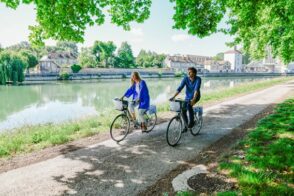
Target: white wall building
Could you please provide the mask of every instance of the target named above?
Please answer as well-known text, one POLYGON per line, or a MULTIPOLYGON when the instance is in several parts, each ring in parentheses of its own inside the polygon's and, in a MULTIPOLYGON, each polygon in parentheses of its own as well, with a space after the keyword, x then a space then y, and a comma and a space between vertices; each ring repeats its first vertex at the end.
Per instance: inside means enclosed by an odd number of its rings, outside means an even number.
POLYGON ((231 66, 231 70, 236 72, 240 72, 244 71, 243 65, 242 62, 242 53, 238 50, 237 50, 235 46, 234 50, 230 50, 225 52, 224 55, 224 61, 226 61, 230 62, 231 66))
POLYGON ((165 60, 164 61, 165 66, 176 71, 187 71, 187 68, 191 67, 195 67, 196 68, 198 72, 203 72, 204 68, 204 64, 202 62, 201 64, 202 60, 204 63, 205 59, 210 57, 206 57, 194 55, 175 55, 173 56, 167 56, 165 60), (198 58, 201 62, 198 62, 197 60, 198 58))
POLYGON ((77 63, 77 57, 73 53, 65 52, 53 52, 55 53, 50 53, 47 55, 42 57, 40 61, 39 62, 39 69, 41 73, 55 73, 59 72, 62 67, 69 67, 72 65, 77 63))
POLYGON ((224 61, 210 60, 206 60, 204 63, 204 68, 210 72, 230 72, 231 70, 231 65, 229 61, 224 61))

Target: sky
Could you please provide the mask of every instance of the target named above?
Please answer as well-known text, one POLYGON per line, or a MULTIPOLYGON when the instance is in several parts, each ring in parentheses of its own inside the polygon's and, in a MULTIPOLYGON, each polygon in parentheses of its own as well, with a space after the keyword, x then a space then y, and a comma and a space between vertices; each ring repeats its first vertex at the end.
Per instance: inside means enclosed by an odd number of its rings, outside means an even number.
MULTIPOLYGON (((172 4, 167 0, 154 0, 152 4, 150 17, 143 24, 131 23, 131 31, 125 31, 120 27, 111 24, 108 19, 103 25, 99 26, 88 27, 85 33, 84 39, 84 43, 78 44, 79 47, 85 47, 92 46, 95 40, 108 41, 112 41, 119 47, 123 41, 127 41, 132 47, 134 55, 137 55, 141 49, 149 50, 155 52, 173 55, 174 54, 187 54, 198 55, 213 56, 220 52, 224 52, 230 49, 225 43, 232 41, 232 37, 230 37, 221 33, 214 34, 208 37, 200 39, 195 36, 188 35, 187 31, 172 29, 173 23, 172 17, 174 12, 172 4)), ((21 5, 15 10, 8 8, 2 3, 0 3, 0 43, 3 48, 23 41, 28 41, 29 31, 27 26, 36 24, 35 19, 35 11, 33 5, 21 5)), ((55 41, 51 40, 45 42, 49 45, 54 45, 55 41)))

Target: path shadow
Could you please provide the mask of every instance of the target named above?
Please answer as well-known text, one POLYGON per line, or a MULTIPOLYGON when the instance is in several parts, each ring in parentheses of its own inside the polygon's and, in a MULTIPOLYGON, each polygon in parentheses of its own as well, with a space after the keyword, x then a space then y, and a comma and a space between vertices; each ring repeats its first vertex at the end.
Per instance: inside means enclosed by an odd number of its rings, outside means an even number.
POLYGON ((165 138, 165 134, 167 123, 160 124, 152 132, 147 134, 139 132, 136 132, 128 136, 126 140, 119 144, 109 140, 93 146, 65 154, 64 158, 84 163, 88 166, 81 171, 76 172, 71 177, 64 174, 52 177, 55 181, 64 185, 68 189, 61 193, 64 195, 135 195, 161 177, 166 173, 170 171, 180 164, 197 156, 201 150, 230 132, 233 128, 237 127, 267 107, 268 105, 259 104, 250 105, 234 104, 232 105, 225 105, 218 109, 205 114, 203 128, 198 136, 194 137, 190 133, 184 134, 179 145, 174 148, 168 146, 165 138))

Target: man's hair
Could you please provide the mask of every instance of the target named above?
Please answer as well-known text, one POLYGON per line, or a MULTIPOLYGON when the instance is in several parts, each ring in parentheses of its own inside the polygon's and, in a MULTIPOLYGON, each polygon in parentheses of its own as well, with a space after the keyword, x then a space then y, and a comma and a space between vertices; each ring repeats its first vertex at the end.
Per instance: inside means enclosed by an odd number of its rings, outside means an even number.
POLYGON ((194 73, 197 74, 197 69, 193 67, 189 67, 188 70, 190 70, 194 73))

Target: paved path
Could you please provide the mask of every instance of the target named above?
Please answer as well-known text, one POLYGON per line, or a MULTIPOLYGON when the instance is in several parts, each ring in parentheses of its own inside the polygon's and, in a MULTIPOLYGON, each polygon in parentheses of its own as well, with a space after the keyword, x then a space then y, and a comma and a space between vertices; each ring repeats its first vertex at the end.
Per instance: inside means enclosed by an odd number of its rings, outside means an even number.
POLYGON ((232 129, 245 122, 253 116, 261 111, 269 105, 284 97, 290 92, 294 92, 294 82, 286 84, 279 85, 229 101, 218 104, 209 108, 205 108, 204 126, 200 135, 194 137, 189 133, 184 134, 178 147, 174 148, 168 146, 165 139, 165 135, 166 123, 156 127, 154 131, 148 134, 143 134, 140 132, 136 132, 128 136, 126 140, 119 145, 112 141, 108 140, 98 144, 48 160, 13 170, 0 174, 0 195, 43 195, 136 195, 139 191, 144 189, 158 179, 165 173, 171 170, 185 160, 189 160, 196 156, 201 150, 225 135, 230 133, 232 129))

